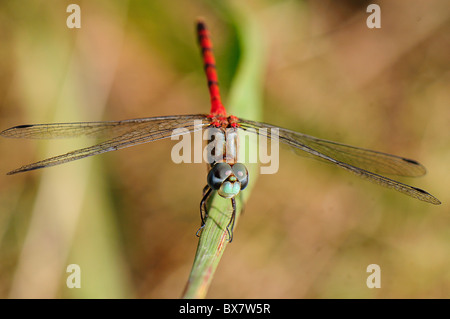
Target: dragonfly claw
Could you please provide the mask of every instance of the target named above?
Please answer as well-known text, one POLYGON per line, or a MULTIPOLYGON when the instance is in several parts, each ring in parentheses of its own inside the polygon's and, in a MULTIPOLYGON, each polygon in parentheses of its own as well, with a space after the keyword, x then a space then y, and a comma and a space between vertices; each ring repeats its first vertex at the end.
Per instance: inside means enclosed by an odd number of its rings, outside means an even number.
POLYGON ((204 223, 197 231, 196 234, 197 237, 200 237, 200 235, 205 225, 204 223))

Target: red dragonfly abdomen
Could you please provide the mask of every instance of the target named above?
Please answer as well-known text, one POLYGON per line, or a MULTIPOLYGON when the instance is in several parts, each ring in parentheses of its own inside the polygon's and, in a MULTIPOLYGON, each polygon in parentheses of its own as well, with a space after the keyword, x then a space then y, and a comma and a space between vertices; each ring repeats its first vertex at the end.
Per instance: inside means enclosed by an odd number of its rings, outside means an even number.
POLYGON ((226 111, 223 105, 221 100, 217 74, 214 55, 212 49, 212 43, 209 37, 209 32, 205 24, 202 20, 198 20, 197 25, 197 31, 198 39, 202 54, 205 73, 207 78, 211 102, 210 118, 214 119, 213 123, 215 127, 223 126, 221 122, 226 120, 226 111), (218 123, 214 123, 215 120, 219 121, 218 123))

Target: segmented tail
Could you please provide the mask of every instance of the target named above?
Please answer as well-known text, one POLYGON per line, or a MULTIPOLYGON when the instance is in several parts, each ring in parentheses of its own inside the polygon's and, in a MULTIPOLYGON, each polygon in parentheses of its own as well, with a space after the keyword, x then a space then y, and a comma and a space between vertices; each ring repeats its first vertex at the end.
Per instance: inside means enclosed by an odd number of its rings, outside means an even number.
POLYGON ((197 22, 197 31, 198 39, 203 59, 204 67, 208 83, 211 101, 211 107, 210 116, 226 116, 226 111, 221 101, 219 86, 215 63, 215 60, 212 48, 212 43, 209 36, 209 32, 203 20, 199 19, 197 22))

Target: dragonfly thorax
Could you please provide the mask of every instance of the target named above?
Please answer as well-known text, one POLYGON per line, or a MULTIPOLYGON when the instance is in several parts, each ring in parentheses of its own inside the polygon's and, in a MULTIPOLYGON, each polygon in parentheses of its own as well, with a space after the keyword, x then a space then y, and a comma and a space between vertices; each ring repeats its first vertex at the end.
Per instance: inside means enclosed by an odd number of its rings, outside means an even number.
POLYGON ((208 143, 206 148, 207 154, 207 161, 211 168, 217 163, 225 162, 232 165, 238 162, 239 137, 238 136, 237 128, 210 127, 206 131, 207 136, 206 138, 208 143))

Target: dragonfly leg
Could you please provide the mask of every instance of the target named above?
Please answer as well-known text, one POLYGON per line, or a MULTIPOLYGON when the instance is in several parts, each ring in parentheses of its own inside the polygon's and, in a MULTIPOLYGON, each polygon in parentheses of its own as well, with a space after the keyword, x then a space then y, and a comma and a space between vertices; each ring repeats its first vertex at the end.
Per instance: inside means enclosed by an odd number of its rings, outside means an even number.
POLYGON ((210 189, 209 185, 206 185, 203 190, 202 195, 203 196, 205 196, 206 192, 210 189))
POLYGON ((229 238, 229 242, 231 243, 233 239, 233 231, 235 222, 236 212, 236 203, 235 198, 231 198, 232 206, 233 211, 232 212, 231 218, 227 226, 227 230, 229 238))
POLYGON ((201 222, 201 226, 196 233, 196 236, 199 237, 200 233, 204 226, 206 222, 206 220, 208 216, 207 207, 206 208, 207 202, 212 192, 212 190, 207 184, 203 190, 203 195, 202 199, 200 203, 200 212, 201 222))

